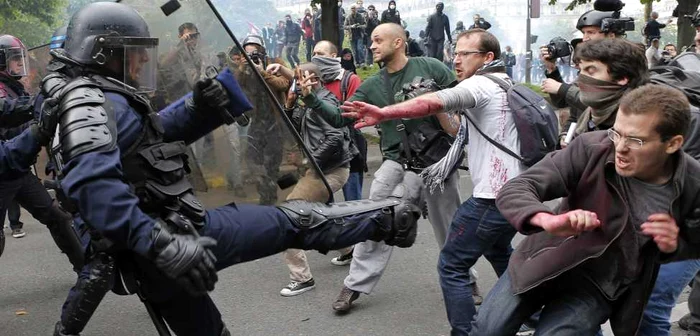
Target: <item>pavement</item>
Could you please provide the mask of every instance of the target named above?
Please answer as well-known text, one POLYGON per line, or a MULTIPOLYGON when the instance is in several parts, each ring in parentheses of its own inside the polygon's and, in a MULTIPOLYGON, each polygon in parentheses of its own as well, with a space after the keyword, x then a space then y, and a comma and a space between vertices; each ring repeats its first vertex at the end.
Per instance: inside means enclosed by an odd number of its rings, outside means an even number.
MULTIPOLYGON (((450 335, 436 269, 438 250, 430 224, 425 220, 420 220, 417 241, 413 247, 406 249, 395 249, 389 266, 381 281, 370 296, 362 295, 349 314, 340 316, 332 312, 331 305, 341 288, 348 271, 348 266, 335 266, 329 263, 335 252, 324 255, 312 251, 307 254, 316 283, 315 289, 296 297, 281 297, 278 292, 288 281, 288 272, 280 254, 231 267, 220 272, 216 290, 211 294, 220 309, 223 319, 234 335, 450 335)), ((8 235, 6 249, 0 260, 0 336, 20 336, 51 335, 55 323, 59 318, 61 306, 69 288, 74 284, 75 277, 67 260, 53 243, 48 231, 23 210, 22 218, 28 236, 17 240, 8 235)), ((118 296, 109 292, 82 335, 156 335, 145 309, 136 296, 118 296)), ((485 295, 495 282, 496 276, 488 263, 482 258, 476 265, 479 284, 485 295)), ((374 171, 382 161, 375 146, 371 146, 369 156, 370 171, 374 171)), ((463 199, 470 195, 472 187, 468 174, 463 172, 460 189, 463 199)), ((674 310, 673 321, 678 320, 687 310, 687 293, 681 299, 674 310)), ((372 176, 366 173, 364 193, 366 198, 372 176)), ((521 240, 523 236, 515 236, 514 245, 521 240)), ((675 325, 673 335, 682 335, 675 325)), ((343 199, 340 193, 335 199, 343 199)))

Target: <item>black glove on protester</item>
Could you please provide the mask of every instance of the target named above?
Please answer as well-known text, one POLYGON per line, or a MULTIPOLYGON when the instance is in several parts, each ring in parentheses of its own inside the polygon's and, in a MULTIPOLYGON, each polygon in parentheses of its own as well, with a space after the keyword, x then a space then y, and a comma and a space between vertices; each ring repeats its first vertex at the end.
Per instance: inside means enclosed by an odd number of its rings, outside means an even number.
POLYGON ((218 278, 215 267, 216 257, 207 249, 216 245, 216 241, 209 237, 197 237, 186 235, 172 234, 162 227, 160 223, 156 223, 151 234, 153 243, 151 249, 153 263, 169 277, 174 279, 186 290, 193 295, 201 295, 213 290, 218 278))

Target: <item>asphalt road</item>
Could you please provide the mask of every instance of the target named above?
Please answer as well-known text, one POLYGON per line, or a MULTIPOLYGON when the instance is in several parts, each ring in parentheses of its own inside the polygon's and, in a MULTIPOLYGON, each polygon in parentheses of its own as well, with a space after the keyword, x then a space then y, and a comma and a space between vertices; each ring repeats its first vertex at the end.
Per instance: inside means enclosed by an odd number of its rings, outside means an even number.
MULTIPOLYGON (((287 298, 279 296, 279 291, 288 281, 287 268, 279 255, 231 267, 219 273, 219 282, 212 296, 219 306, 224 320, 234 335, 448 335, 449 331, 436 269, 438 250, 429 222, 421 220, 416 244, 408 249, 396 249, 386 273, 372 295, 360 297, 351 313, 343 316, 334 315, 331 305, 341 288, 348 268, 329 264, 334 251, 325 256, 315 252, 307 253, 316 283, 316 289, 296 297, 287 298)), ((54 323, 58 320, 62 303, 75 278, 67 259, 59 253, 46 229, 25 212, 22 217, 28 235, 21 239, 8 238, 5 254, 0 258, 0 336, 20 336, 51 335, 54 323)), ((156 335, 145 309, 136 296, 123 297, 109 292, 82 335, 156 335)), ((483 257, 477 265, 480 286, 485 292, 491 288, 497 277, 483 257)), ((471 183, 467 175, 461 178, 461 193, 463 198, 471 194, 471 183)), ((368 174, 365 179, 365 197, 371 180, 368 174)))

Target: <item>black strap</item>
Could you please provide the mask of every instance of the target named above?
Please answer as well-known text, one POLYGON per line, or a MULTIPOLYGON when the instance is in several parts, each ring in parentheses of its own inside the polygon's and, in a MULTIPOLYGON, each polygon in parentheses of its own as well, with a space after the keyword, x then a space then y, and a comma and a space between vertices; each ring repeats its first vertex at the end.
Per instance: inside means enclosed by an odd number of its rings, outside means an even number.
MULTIPOLYGON (((406 131, 406 126, 403 120, 399 119, 399 123, 396 127, 397 132, 400 134, 404 151, 406 158, 407 163, 412 160, 407 132, 406 131)), ((389 77, 388 70, 385 68, 381 70, 381 71, 387 94, 389 105, 394 105, 395 103, 391 82, 389 77)))
MULTIPOLYGON (((493 145, 509 155, 515 158, 524 163, 524 159, 519 155, 514 152, 485 134, 469 116, 468 112, 463 114, 468 120, 481 135, 493 145)), ((483 76, 493 81, 501 87, 507 94, 510 86, 506 81, 499 78, 495 76, 487 74, 483 74, 483 76)))

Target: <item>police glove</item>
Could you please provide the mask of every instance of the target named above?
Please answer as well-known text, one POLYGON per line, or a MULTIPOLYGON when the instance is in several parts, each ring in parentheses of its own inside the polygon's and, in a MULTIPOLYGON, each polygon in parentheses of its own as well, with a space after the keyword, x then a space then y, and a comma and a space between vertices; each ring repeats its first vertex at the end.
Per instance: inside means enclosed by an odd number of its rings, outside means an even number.
POLYGON ((59 118, 58 119, 59 109, 59 101, 55 98, 47 98, 42 105, 40 118, 38 122, 30 126, 30 130, 39 144, 42 146, 47 146, 51 140, 55 133, 59 118))
POLYGON ((193 92, 193 100, 196 106, 200 108, 206 106, 217 109, 224 108, 231 103, 226 90, 218 80, 209 78, 200 80, 196 83, 193 92))
POLYGON ((196 237, 189 235, 172 234, 162 227, 160 223, 156 223, 152 231, 152 260, 159 269, 169 277, 174 279, 187 291, 193 295, 202 295, 213 290, 218 278, 215 266, 216 259, 212 252, 207 249, 216 245, 216 241, 208 237, 196 237))

